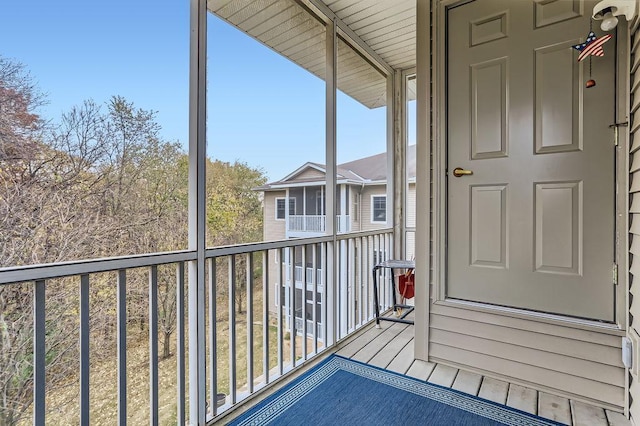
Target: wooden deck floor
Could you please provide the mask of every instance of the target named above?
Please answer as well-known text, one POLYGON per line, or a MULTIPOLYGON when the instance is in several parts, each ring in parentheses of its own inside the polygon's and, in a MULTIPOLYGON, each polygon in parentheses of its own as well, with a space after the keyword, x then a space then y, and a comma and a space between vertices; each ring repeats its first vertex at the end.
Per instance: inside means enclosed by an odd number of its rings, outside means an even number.
POLYGON ((336 353, 342 356, 407 375, 436 384, 454 389, 566 424, 580 426, 613 426, 630 425, 629 421, 621 414, 561 397, 481 375, 442 364, 435 364, 414 359, 414 326, 389 322, 381 322, 382 330, 371 326, 339 349, 336 353))

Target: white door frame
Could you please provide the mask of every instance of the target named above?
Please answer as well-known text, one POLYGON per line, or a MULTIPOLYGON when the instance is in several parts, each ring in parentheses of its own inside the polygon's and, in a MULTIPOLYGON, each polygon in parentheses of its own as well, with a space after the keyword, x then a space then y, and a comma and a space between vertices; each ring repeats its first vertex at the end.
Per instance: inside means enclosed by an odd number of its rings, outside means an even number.
MULTIPOLYGON (((432 82, 433 104, 432 118, 433 122, 433 180, 432 184, 433 198, 433 250, 432 257, 433 277, 431 297, 433 304, 463 307, 467 309, 517 317, 600 332, 622 335, 628 324, 628 232, 629 226, 628 215, 629 159, 628 148, 629 132, 628 127, 619 127, 619 143, 616 153, 616 229, 615 242, 616 260, 618 267, 618 283, 615 296, 615 323, 605 323, 505 307, 495 306, 482 303, 446 299, 446 217, 446 180, 444 176, 446 168, 447 137, 446 130, 446 31, 445 21, 447 8, 456 5, 467 3, 472 0, 433 0, 433 78, 432 82)), ((628 28, 622 20, 618 26, 617 42, 616 83, 617 123, 628 121, 629 113, 629 57, 628 28)), ((592 13, 589 9, 582 13, 592 13)))

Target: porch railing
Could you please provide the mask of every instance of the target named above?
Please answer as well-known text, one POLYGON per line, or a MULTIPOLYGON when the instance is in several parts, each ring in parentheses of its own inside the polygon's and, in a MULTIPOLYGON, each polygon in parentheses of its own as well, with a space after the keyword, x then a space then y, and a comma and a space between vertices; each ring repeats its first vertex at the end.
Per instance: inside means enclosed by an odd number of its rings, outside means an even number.
MULTIPOLYGON (((302 331, 304 327, 302 318, 295 317, 295 321, 296 325, 297 335, 302 336, 302 331)), ((316 324, 316 329, 317 337, 320 341, 324 341, 323 332, 323 328, 324 330, 323 324, 319 323, 321 324, 316 324)), ((306 328, 308 332, 314 328, 314 324, 312 320, 307 320, 306 328)))
MULTIPOLYGON (((289 215, 288 227, 287 231, 298 232, 307 232, 322 233, 326 232, 326 215, 289 215)), ((345 233, 350 232, 350 215, 338 215, 336 221, 337 233, 345 233)))
MULTIPOLYGON (((198 260, 196 252, 186 251, 0 269, 0 286, 26 286, 33 312, 33 343, 25 357, 32 361, 33 400, 30 408, 35 426, 55 421, 60 408, 46 405, 55 388, 49 388, 46 378, 50 370, 51 348, 48 341, 53 325, 47 320, 48 286, 68 285, 78 291, 67 310, 77 314, 78 340, 65 342, 71 347, 78 347, 77 364, 79 407, 77 423, 84 425, 91 424, 92 403, 102 397, 111 397, 118 408, 114 423, 122 424, 133 423, 132 412, 146 412, 146 422, 157 425, 164 414, 159 403, 159 394, 174 393, 176 402, 168 409, 178 425, 189 421, 186 406, 189 397, 195 399, 197 388, 206 388, 206 404, 198 405, 198 411, 205 412, 208 421, 231 409, 248 397, 331 347, 370 321, 374 314, 371 271, 375 261, 385 260, 393 247, 392 232, 387 229, 338 236, 336 243, 332 237, 323 237, 252 244, 207 249, 205 253, 207 268, 204 308, 204 315, 187 314, 187 295, 194 295, 185 271, 198 260), (115 355, 117 390, 112 396, 91 388, 90 374, 98 360, 92 357, 95 322, 90 322, 90 311, 96 305, 113 307, 115 326, 112 338, 117 344, 115 355), (132 376, 138 373, 139 368, 128 363, 133 328, 128 307, 131 286, 141 284, 146 287, 147 314, 144 327, 148 330, 148 407, 133 407, 130 398, 135 391, 132 376), (159 381, 159 324, 168 314, 175 315, 173 341, 176 371, 170 390, 159 381), (302 281, 313 286, 313 311, 307 315, 307 304, 304 295, 302 306, 296 307, 295 286, 284 287, 285 265, 276 259, 284 259, 285 250, 290 250, 291 262, 287 267, 295 277, 295 252, 297 247, 302 259, 321 259, 308 268, 300 268, 302 281), (206 373, 202 371, 197 376, 198 383, 189 383, 186 366, 189 350, 186 326, 206 329, 206 341, 200 349, 206 362, 206 373), (276 306, 270 293, 275 285, 280 292, 289 291, 289 306, 276 306), (319 318, 315 309, 318 286, 325 284, 319 318), (113 288, 113 299, 104 296, 96 302, 97 288, 113 288), (168 296, 173 302, 168 313, 164 302, 168 296), (296 322, 294 313, 301 308, 301 320, 296 322), (274 277, 268 265, 278 264, 274 277)), ((388 309, 391 303, 390 290, 382 286, 380 298, 381 310, 388 309)))
MULTIPOLYGON (((306 267, 305 273, 303 274, 303 267, 301 266, 295 266, 294 273, 294 277, 296 284, 303 282, 303 275, 305 280, 307 285, 312 285, 313 281, 314 269, 311 267, 306 267)), ((323 286, 323 271, 324 270, 320 269, 315 270, 316 280, 319 286, 323 286)), ((285 263, 284 267, 286 268, 287 266, 285 263)))

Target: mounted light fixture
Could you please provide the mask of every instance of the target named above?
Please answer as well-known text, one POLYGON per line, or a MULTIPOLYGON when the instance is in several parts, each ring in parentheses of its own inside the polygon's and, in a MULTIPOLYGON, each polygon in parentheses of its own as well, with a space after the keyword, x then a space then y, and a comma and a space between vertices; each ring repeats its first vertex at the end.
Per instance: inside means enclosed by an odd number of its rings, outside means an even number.
POLYGON ((618 23, 618 16, 624 15, 627 21, 630 22, 636 14, 636 0, 602 0, 594 6, 592 18, 595 20, 602 20, 601 27, 602 31, 609 31, 615 28, 618 23))

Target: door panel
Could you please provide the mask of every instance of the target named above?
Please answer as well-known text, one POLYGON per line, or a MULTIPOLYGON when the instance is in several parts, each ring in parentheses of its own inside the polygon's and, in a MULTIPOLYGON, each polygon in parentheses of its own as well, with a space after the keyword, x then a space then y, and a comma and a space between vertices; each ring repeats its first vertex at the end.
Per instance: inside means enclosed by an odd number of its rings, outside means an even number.
POLYGON ((589 61, 578 63, 572 46, 583 40, 589 30, 589 12, 595 2, 478 0, 447 10, 447 246, 448 254, 447 297, 608 321, 614 320, 614 289, 611 274, 614 256, 614 146, 608 125, 614 122, 615 92, 615 37, 604 45, 605 56, 593 59, 592 68, 596 86, 586 90, 583 83, 588 79, 589 61), (472 175, 454 177, 451 172, 456 167, 472 170, 472 175))
POLYGON ((582 208, 582 182, 564 182, 562 183, 536 183, 534 207, 536 212, 535 223, 535 271, 542 272, 578 275, 582 274, 582 208))
POLYGON ((576 59, 572 46, 582 41, 577 38, 569 41, 535 49, 535 130, 536 154, 556 152, 574 151, 582 148, 582 135, 581 131, 583 123, 581 103, 582 87, 573 83, 581 79, 580 66, 576 59))
POLYGON ((471 159, 477 159, 503 157, 507 155, 507 89, 508 85, 507 58, 501 58, 478 64, 472 64, 471 69, 471 91, 470 95, 471 105, 471 124, 472 128, 471 141, 471 159))
POLYGON ((471 265, 505 269, 507 265, 507 214, 506 210, 507 188, 505 184, 500 186, 471 186, 471 265))

